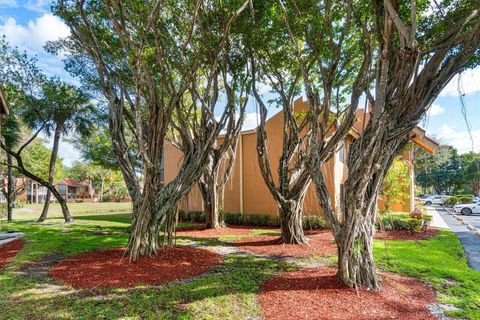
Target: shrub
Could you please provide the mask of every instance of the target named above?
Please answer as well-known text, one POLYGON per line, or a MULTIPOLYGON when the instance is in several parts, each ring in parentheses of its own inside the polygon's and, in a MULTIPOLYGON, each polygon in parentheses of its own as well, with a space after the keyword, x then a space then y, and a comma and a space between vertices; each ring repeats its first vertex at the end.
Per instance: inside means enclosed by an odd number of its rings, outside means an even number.
POLYGON ((271 216, 267 214, 252 214, 250 215, 246 215, 245 218, 245 223, 246 225, 257 226, 270 226, 271 216))
POLYGON ((459 202, 459 198, 456 196, 452 196, 448 198, 445 201, 445 205, 449 206, 453 206, 455 205, 459 202))
POLYGON ((408 230, 414 232, 419 232, 422 230, 423 224, 421 219, 415 218, 410 218, 407 220, 408 224, 408 230))
POLYGON ((305 230, 320 229, 326 229, 328 228, 326 220, 323 217, 314 215, 306 215, 308 216, 303 216, 303 227, 305 230))
POLYGON ((228 225, 242 225, 243 223, 243 217, 241 213, 225 213, 223 214, 224 218, 224 222, 228 225))
MULTIPOLYGON (((264 227, 277 227, 280 225, 278 217, 265 214, 247 214, 224 212, 220 211, 220 220, 224 222, 227 225, 244 225, 264 227)), ((324 218, 320 216, 309 215, 304 217, 302 222, 304 230, 319 229, 327 229, 327 224, 324 218)), ((205 214, 201 211, 191 211, 179 210, 179 221, 186 222, 205 222, 205 214)))
POLYGON ((473 201, 473 197, 471 196, 461 196, 459 200, 461 201, 459 202, 463 204, 472 203, 473 201))
POLYGON ((201 211, 191 211, 179 210, 178 216, 180 221, 185 222, 205 222, 205 216, 203 212, 201 211))
POLYGON ((378 220, 375 227, 379 230, 391 231, 394 230, 407 230, 413 232, 418 232, 428 225, 431 220, 431 216, 424 214, 419 209, 415 209, 410 215, 406 213, 390 213, 381 215, 378 220))
POLYGON ((200 211, 194 211, 190 212, 191 221, 196 222, 206 222, 206 218, 204 212, 200 211))

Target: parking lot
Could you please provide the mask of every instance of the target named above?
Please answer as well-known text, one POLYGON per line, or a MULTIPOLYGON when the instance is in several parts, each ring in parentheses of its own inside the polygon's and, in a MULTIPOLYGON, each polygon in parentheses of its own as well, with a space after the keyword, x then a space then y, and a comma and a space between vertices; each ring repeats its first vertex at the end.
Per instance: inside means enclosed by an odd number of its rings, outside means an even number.
POLYGON ((473 214, 469 216, 466 216, 458 215, 465 220, 463 221, 465 221, 471 225, 475 228, 479 230, 480 230, 480 214, 473 214))

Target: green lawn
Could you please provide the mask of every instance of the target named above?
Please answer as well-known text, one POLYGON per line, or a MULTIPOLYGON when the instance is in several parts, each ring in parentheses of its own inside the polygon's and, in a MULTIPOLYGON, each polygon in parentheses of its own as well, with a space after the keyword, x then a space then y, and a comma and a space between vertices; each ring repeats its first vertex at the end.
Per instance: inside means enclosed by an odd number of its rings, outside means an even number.
MULTIPOLYGON (((132 204, 129 202, 106 202, 104 203, 68 203, 68 205, 70 212, 75 219, 81 219, 85 216, 100 215, 98 216, 109 215, 113 213, 132 213, 132 204)), ((22 204, 20 208, 14 209, 14 220, 37 220, 43 210, 43 204, 22 204)), ((56 203, 52 203, 49 208, 49 212, 48 216, 51 222, 57 222, 62 220, 62 214, 60 206, 56 203)), ((108 220, 112 220, 109 217, 108 220)))
POLYGON ((375 241, 375 254, 377 265, 384 270, 417 277, 434 286, 441 302, 454 305, 460 310, 448 312, 451 316, 470 319, 480 319, 480 271, 475 271, 468 266, 466 255, 459 241, 451 231, 442 231, 439 235, 431 239, 417 242, 411 241, 375 241))
MULTIPOLYGON (((119 211, 104 213, 98 212, 95 204, 90 208, 84 204, 78 204, 77 212, 72 209, 76 222, 72 225, 52 224, 40 225, 25 221, 4 224, 4 228, 17 230, 26 233, 26 245, 0 277, 0 319, 252 319, 261 318, 261 312, 255 298, 260 285, 267 279, 278 272, 296 269, 292 266, 267 259, 261 259, 247 256, 227 255, 224 263, 216 272, 201 276, 190 282, 174 283, 160 287, 138 287, 130 289, 105 289, 71 290, 42 278, 19 272, 25 269, 26 263, 54 255, 62 256, 95 249, 123 246, 127 243, 130 215, 119 211)), ((436 238, 418 243, 393 241, 387 241, 388 259, 384 247, 385 241, 375 242, 375 254, 379 265, 382 269, 418 277, 432 284, 440 294, 441 301, 453 304, 461 309, 454 316, 472 319, 480 319, 480 272, 476 272, 467 267, 464 253, 454 235, 449 232, 443 232, 436 238)), ((222 244, 217 240, 199 240, 202 245, 222 244)), ((331 257, 315 259, 331 266, 331 257)), ((186 243, 191 240, 182 237, 177 243, 186 243)), ((16 212, 18 218, 34 220, 16 212)), ((257 230, 251 234, 262 234, 257 230)))

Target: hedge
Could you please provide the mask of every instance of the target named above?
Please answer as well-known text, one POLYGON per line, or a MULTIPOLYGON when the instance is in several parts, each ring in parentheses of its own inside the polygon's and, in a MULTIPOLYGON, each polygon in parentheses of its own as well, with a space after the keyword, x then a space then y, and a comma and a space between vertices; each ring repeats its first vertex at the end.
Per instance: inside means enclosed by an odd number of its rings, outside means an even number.
POLYGON ((377 221, 376 226, 377 230, 383 230, 387 231, 398 230, 406 230, 414 232, 420 231, 422 227, 424 222, 428 223, 431 219, 431 216, 427 215, 422 215, 418 218, 413 217, 407 213, 389 213, 380 215, 377 221))
MULTIPOLYGON (((266 214, 248 214, 221 212, 220 218, 228 225, 243 225, 265 227, 279 227, 280 223, 277 217, 266 214)), ((302 223, 305 230, 320 229, 327 229, 327 224, 324 218, 316 215, 306 215, 308 216, 303 216, 302 223)), ((200 211, 189 211, 179 210, 179 220, 183 222, 205 222, 205 214, 200 211)))

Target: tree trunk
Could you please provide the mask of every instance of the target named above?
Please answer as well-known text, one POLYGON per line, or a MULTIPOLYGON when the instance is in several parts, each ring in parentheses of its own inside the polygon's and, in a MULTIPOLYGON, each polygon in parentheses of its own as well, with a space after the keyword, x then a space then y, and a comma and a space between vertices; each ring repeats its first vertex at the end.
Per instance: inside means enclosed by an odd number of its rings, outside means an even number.
POLYGON ((223 226, 223 222, 220 220, 219 207, 218 189, 217 182, 217 177, 219 166, 214 164, 213 157, 210 156, 206 167, 198 184, 201 192, 203 201, 205 218, 206 218, 206 227, 210 229, 217 229, 223 226))
POLYGON ((302 221, 303 198, 289 201, 280 205, 280 212, 279 216, 281 229, 281 239, 282 243, 289 244, 303 244, 307 243, 307 239, 304 233, 302 221))
MULTIPOLYGON (((62 130, 62 127, 59 123, 56 127, 54 135, 53 146, 49 166, 49 170, 48 183, 53 184, 54 179, 55 167, 57 158, 60 139, 62 130)), ((47 190, 44 206, 41 215, 38 220, 38 222, 43 222, 46 220, 49 208, 51 194, 50 190, 47 190)), ((67 220, 66 218, 66 222, 68 222, 67 220)), ((63 213, 63 206, 62 211, 63 213)))
POLYGON ((13 163, 13 159, 11 155, 7 153, 7 162, 8 166, 7 171, 7 193, 6 197, 7 203, 7 222, 11 222, 13 218, 13 204, 15 200, 14 184, 13 177, 13 169, 12 167, 13 163))
POLYGON ((172 190, 160 189, 161 184, 160 173, 154 169, 146 168, 145 173, 145 183, 143 193, 143 199, 140 201, 134 201, 134 214, 128 246, 130 254, 130 259, 134 261, 140 256, 148 255, 149 256, 154 256, 162 245, 161 237, 162 230, 167 238, 163 237, 163 244, 172 245, 173 241, 169 237, 169 230, 174 227, 175 222, 169 213, 176 209, 180 200, 176 201, 178 195, 172 190), (160 229, 163 224, 164 230, 160 229))
POLYGON ((102 178, 101 183, 99 198, 99 202, 103 202, 104 185, 104 178, 102 178))
POLYGON ((365 286, 368 288, 376 290, 380 288, 379 280, 373 257, 373 237, 375 229, 376 197, 375 198, 375 204, 372 209, 367 209, 367 213, 358 207, 358 203, 364 203, 357 195, 353 195, 346 198, 345 215, 345 219, 339 232, 334 233, 335 240, 337 244, 338 252, 338 272, 337 274, 339 282, 350 287, 356 287, 365 286))

